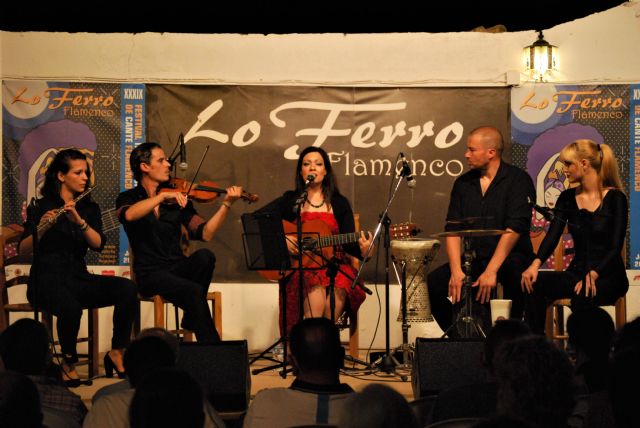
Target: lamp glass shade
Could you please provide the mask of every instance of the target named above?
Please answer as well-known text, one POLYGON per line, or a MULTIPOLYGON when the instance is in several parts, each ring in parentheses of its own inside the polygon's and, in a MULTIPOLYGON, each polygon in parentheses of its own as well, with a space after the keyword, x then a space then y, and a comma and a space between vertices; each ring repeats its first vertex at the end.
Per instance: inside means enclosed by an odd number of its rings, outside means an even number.
POLYGON ((531 45, 524 47, 524 56, 525 70, 531 73, 532 77, 542 79, 546 73, 553 70, 558 71, 558 48, 550 44, 545 40, 544 40, 542 32, 539 32, 538 40, 531 45))

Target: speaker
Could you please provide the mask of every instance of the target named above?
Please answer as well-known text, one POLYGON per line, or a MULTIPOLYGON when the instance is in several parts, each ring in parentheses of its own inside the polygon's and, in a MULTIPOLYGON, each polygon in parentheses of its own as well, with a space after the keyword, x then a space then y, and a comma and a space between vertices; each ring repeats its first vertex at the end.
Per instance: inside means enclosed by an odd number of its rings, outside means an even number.
POLYGON ((248 349, 246 340, 239 340, 235 341, 224 341, 213 344, 203 344, 195 342, 181 343, 177 367, 187 372, 201 384, 206 397, 218 412, 241 412, 247 409, 250 396, 250 379, 248 363, 248 349))
POLYGON ((436 394, 442 390, 448 388, 483 382, 487 380, 487 373, 482 364, 483 341, 479 339, 446 339, 416 338, 416 354, 414 358, 412 370, 412 383, 414 398, 418 398, 436 394))

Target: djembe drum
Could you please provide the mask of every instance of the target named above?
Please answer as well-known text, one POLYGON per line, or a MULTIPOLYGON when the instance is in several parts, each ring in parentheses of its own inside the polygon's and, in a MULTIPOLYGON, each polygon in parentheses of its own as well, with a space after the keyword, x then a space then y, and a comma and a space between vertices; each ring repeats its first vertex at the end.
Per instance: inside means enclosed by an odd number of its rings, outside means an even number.
MULTIPOLYGON (((431 311, 426 278, 429 268, 440 247, 440 241, 436 239, 409 238, 401 240, 392 240, 390 244, 391 253, 399 283, 402 284, 401 273, 406 277, 406 321, 419 322, 433 321, 431 311)), ((400 311, 397 320, 402 322, 402 310, 405 303, 403 300, 400 307, 400 311)))

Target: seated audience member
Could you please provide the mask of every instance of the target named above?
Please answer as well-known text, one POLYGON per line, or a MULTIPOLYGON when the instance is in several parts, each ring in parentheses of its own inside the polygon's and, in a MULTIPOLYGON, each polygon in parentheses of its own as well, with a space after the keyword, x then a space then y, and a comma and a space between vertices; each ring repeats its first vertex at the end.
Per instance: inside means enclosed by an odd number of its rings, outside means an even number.
POLYGON ((311 424, 337 424, 347 399, 355 392, 346 384, 340 384, 339 371, 343 364, 344 348, 341 347, 338 328, 327 318, 307 318, 295 325, 290 332, 290 352, 296 378, 289 388, 272 388, 259 391, 250 405, 244 420, 244 428, 267 427, 272 428, 311 424))
POLYGON ((608 313, 600 307, 594 306, 574 310, 567 320, 568 344, 574 356, 574 370, 577 386, 577 404, 569 421, 570 426, 588 428, 614 425, 613 416, 606 387, 609 379, 609 355, 611 351, 615 330, 613 321, 608 313))
POLYGON ((43 324, 32 319, 24 318, 17 321, 9 326, 0 336, 0 354, 4 362, 6 369, 27 375, 35 384, 39 394, 42 411, 49 409, 63 413, 72 419, 76 424, 81 424, 87 412, 86 407, 79 396, 68 390, 62 383, 60 373, 52 364, 52 357, 49 345, 49 333, 43 324))
POLYGON ((26 375, 15 372, 8 371, 6 372, 0 372, 0 426, 5 427, 41 428, 43 419, 38 391, 34 384, 26 375))
POLYGON ((488 377, 486 382, 451 388, 441 391, 435 400, 428 423, 433 423, 443 420, 455 418, 483 417, 495 414, 496 408, 497 383, 494 376, 494 358, 501 346, 508 342, 531 334, 529 327, 522 321, 514 319, 497 320, 495 325, 489 332, 483 344, 482 363, 486 370, 488 377))
POLYGON ((377 428, 392 427, 415 428, 419 427, 417 420, 412 409, 406 399, 397 391, 385 385, 377 384, 372 384, 365 387, 361 392, 357 393, 350 398, 347 403, 348 411, 343 412, 341 416, 339 426, 342 428, 377 428))
MULTIPOLYGON (((137 340, 143 337, 152 336, 158 337, 164 340, 168 343, 175 355, 175 360, 177 361, 179 353, 179 342, 176 336, 165 329, 160 327, 151 327, 153 328, 142 329, 138 335, 137 340)), ((92 405, 99 399, 104 396, 114 392, 123 391, 131 388, 130 382, 126 379, 120 381, 103 387, 96 391, 96 392, 92 398, 92 405)))
MULTIPOLYGON (((129 426, 129 408, 137 387, 145 378, 162 369, 175 368, 175 354, 170 345, 165 340, 155 336, 147 336, 133 341, 124 353, 124 365, 131 388, 111 393, 102 397, 94 403, 91 410, 85 419, 84 428, 119 427, 125 428, 129 426)), ((224 425, 219 417, 207 403, 205 403, 207 419, 205 427, 220 427, 224 425)))
POLYGON ((627 348, 640 346, 640 317, 638 317, 633 320, 623 325, 614 338, 613 349, 613 355, 627 348))
POLYGON ((640 317, 624 326, 619 332, 615 342, 614 352, 611 359, 611 372, 609 387, 609 391, 612 410, 617 428, 637 428, 640 424, 640 413, 637 408, 640 401, 640 390, 638 386, 640 382, 640 317))
POLYGON ((498 384, 497 405, 497 414, 525 420, 541 428, 567 427, 567 422, 575 406, 575 389, 572 365, 566 353, 543 336, 528 336, 505 343, 498 351, 493 361, 494 370, 498 384))
POLYGON ((129 414, 131 428, 149 428, 166 427, 199 428, 204 427, 205 415, 202 404, 204 399, 201 387, 189 374, 183 371, 171 368, 159 370, 145 377, 136 388, 135 394, 131 403, 129 414))
POLYGON ((604 390, 607 384, 609 355, 611 351, 615 329, 613 321, 610 316, 603 308, 595 306, 576 310, 568 317, 567 324, 568 342, 575 354, 575 372, 578 377, 579 385, 583 391, 579 391, 588 394, 604 390))

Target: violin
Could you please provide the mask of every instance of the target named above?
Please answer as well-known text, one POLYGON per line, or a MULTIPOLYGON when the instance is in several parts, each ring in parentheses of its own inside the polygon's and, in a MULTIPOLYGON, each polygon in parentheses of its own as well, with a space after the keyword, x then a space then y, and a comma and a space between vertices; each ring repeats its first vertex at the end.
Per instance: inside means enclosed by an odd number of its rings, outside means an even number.
MULTIPOLYGON (((188 198, 201 203, 211 202, 221 194, 225 194, 228 192, 224 189, 218 188, 216 183, 209 181, 201 181, 197 183, 188 182, 186 179, 172 177, 168 183, 162 185, 158 192, 179 192, 185 194, 188 198)), ((249 203, 257 202, 259 200, 259 196, 255 194, 252 194, 243 190, 240 198, 249 203)))

